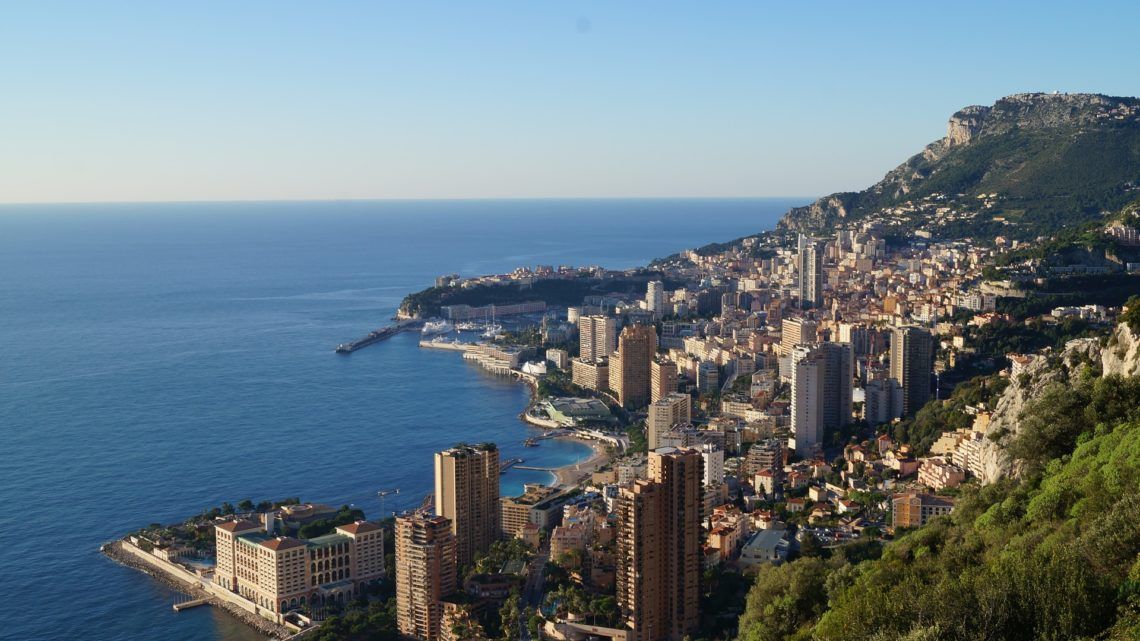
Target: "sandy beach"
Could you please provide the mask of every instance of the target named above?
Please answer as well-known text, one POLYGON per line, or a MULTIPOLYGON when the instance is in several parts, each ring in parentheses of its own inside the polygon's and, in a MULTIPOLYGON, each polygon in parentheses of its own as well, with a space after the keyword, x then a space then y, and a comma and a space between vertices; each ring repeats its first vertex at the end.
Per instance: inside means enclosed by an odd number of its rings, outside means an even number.
POLYGON ((591 456, 586 460, 576 464, 571 464, 558 468, 553 471, 556 477, 556 487, 565 488, 576 486, 581 480, 608 463, 609 457, 604 444, 598 441, 569 436, 559 436, 558 439, 573 440, 588 445, 592 451, 591 456))

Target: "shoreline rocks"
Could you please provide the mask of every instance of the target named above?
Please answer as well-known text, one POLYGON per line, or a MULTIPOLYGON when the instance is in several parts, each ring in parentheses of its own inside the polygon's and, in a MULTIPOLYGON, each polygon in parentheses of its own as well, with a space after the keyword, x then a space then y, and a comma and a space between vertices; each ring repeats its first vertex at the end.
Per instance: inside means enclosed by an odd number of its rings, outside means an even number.
POLYGON ((113 561, 119 564, 146 574, 160 583, 180 593, 199 599, 204 599, 210 606, 222 609, 228 614, 272 639, 285 639, 294 636, 288 629, 235 606, 210 594, 199 587, 190 585, 167 574, 157 567, 149 564, 122 549, 124 542, 120 540, 105 544, 100 548, 100 552, 113 561))

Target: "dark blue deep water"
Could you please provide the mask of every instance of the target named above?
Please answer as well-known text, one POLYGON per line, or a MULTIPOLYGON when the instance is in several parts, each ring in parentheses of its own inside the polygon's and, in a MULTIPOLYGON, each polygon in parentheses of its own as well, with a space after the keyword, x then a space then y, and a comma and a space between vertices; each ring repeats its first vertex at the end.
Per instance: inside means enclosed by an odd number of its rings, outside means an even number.
MULTIPOLYGON (((583 445, 545 441, 540 448, 522 448, 527 429, 515 418, 528 401, 526 387, 470 367, 455 353, 420 350, 409 333, 346 357, 333 354, 332 347, 387 322, 405 293, 423 288, 439 273, 478 274, 537 264, 596 264, 623 269, 689 247, 768 229, 794 201, 762 200, 388 202, 17 206, 0 208, 0 639, 130 639, 245 640, 259 637, 227 615, 207 607, 174 614, 171 591, 142 574, 119 566, 99 555, 98 545, 149 522, 173 522, 223 501, 293 497, 335 504, 354 503, 373 515, 381 513, 375 490, 399 486, 404 503, 416 502, 431 490, 432 452, 458 441, 497 441, 507 457, 522 455, 538 466, 561 466, 589 453, 583 445)), ((513 471, 504 476, 503 493, 516 492, 524 481, 549 482, 547 473, 513 471)))

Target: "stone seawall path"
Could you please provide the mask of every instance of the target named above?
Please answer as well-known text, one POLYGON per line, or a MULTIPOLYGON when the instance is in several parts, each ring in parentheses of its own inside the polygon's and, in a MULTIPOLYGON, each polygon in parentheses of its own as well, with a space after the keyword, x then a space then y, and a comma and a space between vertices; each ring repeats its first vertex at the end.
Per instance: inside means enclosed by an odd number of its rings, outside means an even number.
POLYGON ((224 597, 220 597, 207 587, 204 580, 177 565, 153 556, 126 541, 120 540, 103 545, 100 552, 120 564, 140 571, 173 589, 197 599, 203 599, 212 606, 219 607, 231 615, 270 638, 298 640, 312 630, 295 634, 285 627, 268 620, 240 606, 224 597))

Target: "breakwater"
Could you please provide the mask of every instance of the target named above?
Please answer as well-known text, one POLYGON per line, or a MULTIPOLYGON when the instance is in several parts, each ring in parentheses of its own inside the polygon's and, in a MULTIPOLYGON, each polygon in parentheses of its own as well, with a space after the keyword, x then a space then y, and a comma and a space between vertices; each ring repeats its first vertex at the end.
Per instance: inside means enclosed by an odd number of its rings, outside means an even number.
POLYGON ((123 539, 102 545, 100 550, 103 554, 122 565, 141 571, 167 586, 197 600, 202 600, 212 606, 221 608, 247 625, 272 638, 298 640, 319 626, 297 633, 293 630, 269 620, 256 613, 256 606, 240 597, 214 585, 205 579, 176 564, 157 558, 123 539))
POLYGON ((411 319, 398 321, 395 325, 383 327, 373 331, 359 339, 337 345, 334 351, 341 354, 348 354, 391 337, 400 332, 416 330, 422 328, 422 321, 411 319))

